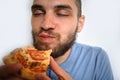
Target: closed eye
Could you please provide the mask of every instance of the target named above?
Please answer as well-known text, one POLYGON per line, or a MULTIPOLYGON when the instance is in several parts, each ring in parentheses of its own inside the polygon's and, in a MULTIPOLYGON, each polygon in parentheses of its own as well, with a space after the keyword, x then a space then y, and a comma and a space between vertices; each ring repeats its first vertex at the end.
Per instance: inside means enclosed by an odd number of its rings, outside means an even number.
POLYGON ((59 16, 69 16, 70 14, 70 12, 66 10, 59 10, 55 13, 59 16))
POLYGON ((59 13, 56 14, 59 16, 69 16, 69 14, 59 13))
POLYGON ((36 4, 34 4, 33 6, 32 4, 31 11, 32 9, 32 14, 35 16, 37 16, 45 14, 44 8, 40 5, 36 4))
POLYGON ((40 15, 44 15, 46 13, 42 10, 34 10, 33 9, 32 14, 36 16, 40 15))

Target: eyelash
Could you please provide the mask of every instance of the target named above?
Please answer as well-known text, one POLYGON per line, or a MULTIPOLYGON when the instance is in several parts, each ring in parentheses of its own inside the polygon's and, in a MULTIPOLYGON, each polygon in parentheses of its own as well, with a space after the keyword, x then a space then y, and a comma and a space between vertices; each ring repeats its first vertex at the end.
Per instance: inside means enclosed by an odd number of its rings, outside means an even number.
POLYGON ((44 14, 42 13, 33 13, 34 16, 38 16, 44 14))
MULTIPOLYGON (((33 10, 32 13, 34 16, 40 16, 45 14, 45 11, 39 10, 40 11, 35 10, 37 11, 33 10)), ((56 15, 61 17, 64 16, 62 17, 69 16, 69 14, 64 13, 58 13, 60 12, 56 13, 56 15)))
POLYGON ((70 16, 67 14, 57 13, 58 16, 70 16))
POLYGON ((42 10, 33 10, 32 13, 34 16, 38 16, 46 13, 42 10))

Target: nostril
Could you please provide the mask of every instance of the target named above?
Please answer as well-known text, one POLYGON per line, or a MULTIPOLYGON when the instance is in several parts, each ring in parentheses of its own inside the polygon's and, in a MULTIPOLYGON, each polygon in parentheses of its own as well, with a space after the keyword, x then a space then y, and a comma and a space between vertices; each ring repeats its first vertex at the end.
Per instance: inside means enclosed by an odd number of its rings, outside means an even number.
POLYGON ((41 26, 41 29, 46 30, 44 31, 49 30, 53 30, 55 28, 55 24, 54 26, 53 22, 49 21, 44 21, 41 26))
POLYGON ((49 27, 45 28, 47 27, 41 27, 41 31, 47 31, 54 30, 54 28, 49 27))

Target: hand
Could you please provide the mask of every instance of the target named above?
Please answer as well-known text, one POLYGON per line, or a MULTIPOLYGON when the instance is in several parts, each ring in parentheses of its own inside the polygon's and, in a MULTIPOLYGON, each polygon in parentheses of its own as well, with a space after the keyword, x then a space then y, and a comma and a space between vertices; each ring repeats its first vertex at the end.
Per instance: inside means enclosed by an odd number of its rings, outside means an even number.
MULTIPOLYGON (((55 72, 59 79, 60 80, 73 80, 71 76, 66 72, 56 63, 52 57, 50 59, 50 65, 51 69, 55 72)), ((51 80, 49 77, 44 74, 40 73, 36 75, 36 80, 51 80)))
POLYGON ((21 79, 14 75, 19 72, 22 67, 20 64, 7 64, 9 65, 4 65, 0 66, 0 80, 23 80, 21 79))

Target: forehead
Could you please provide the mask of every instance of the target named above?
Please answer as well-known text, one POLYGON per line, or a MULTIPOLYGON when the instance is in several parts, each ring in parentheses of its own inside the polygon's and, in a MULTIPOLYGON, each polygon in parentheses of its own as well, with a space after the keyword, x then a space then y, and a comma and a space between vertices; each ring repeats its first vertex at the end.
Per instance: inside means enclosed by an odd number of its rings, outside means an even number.
POLYGON ((71 7, 73 9, 77 9, 77 7, 75 3, 75 0, 34 0, 33 2, 33 6, 35 4, 40 5, 46 8, 54 8, 55 6, 62 5, 67 5, 71 7))

